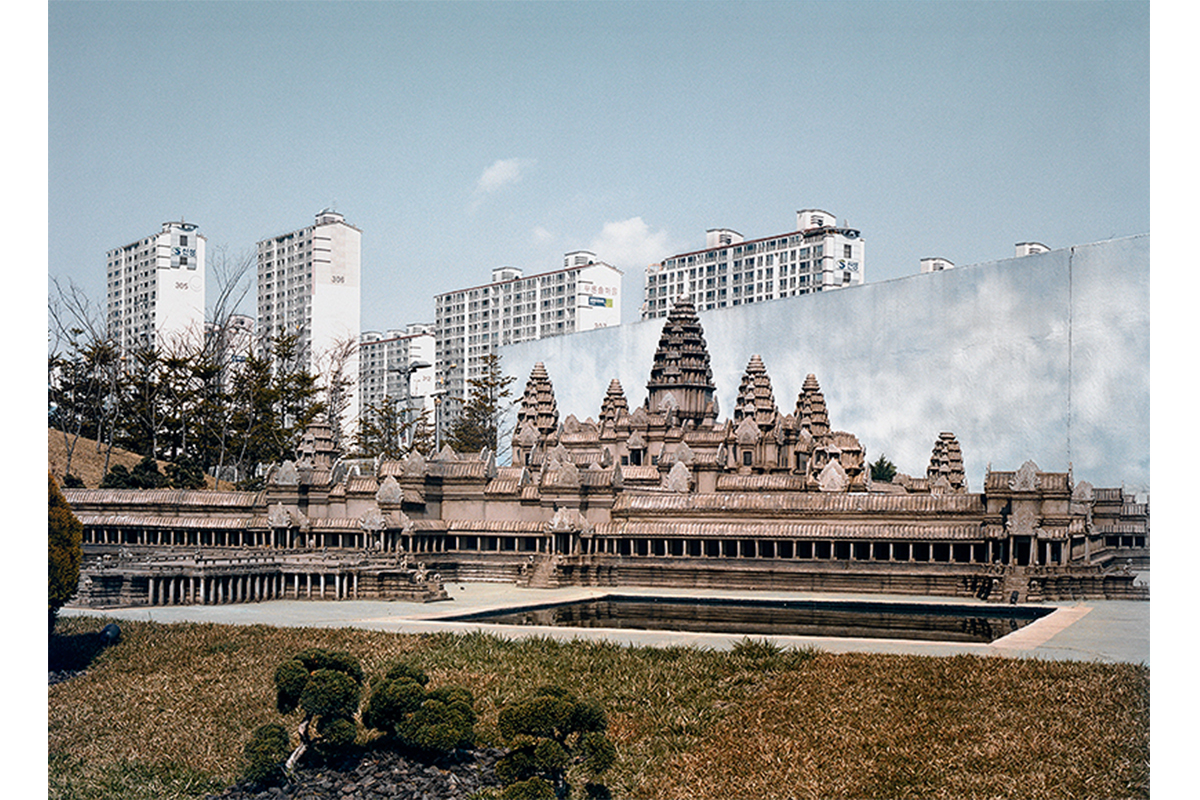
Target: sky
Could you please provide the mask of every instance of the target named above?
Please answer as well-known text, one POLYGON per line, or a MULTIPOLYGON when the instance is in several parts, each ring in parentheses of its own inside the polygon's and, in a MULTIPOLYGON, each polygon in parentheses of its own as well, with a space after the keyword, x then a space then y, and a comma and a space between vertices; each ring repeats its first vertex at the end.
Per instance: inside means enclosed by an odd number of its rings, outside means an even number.
POLYGON ((863 233, 865 278, 869 283, 915 274, 921 258, 939 256, 963 266, 1012 257, 1016 242, 1035 241, 1057 248, 1150 231, 1150 5, 1145 2, 475 2, 53 2, 48 5, 47 140, 48 276, 77 284, 103 306, 106 251, 159 231, 162 221, 197 222, 208 243, 210 300, 213 262, 249 255, 258 240, 307 226, 321 209, 334 208, 362 232, 362 329, 382 331, 433 320, 435 294, 489 282, 492 268, 510 264, 531 274, 560 268, 564 253, 584 248, 624 271, 622 321, 637 320, 646 266, 676 253, 704 248, 705 230, 723 226, 754 239, 793 230, 796 210, 819 207, 863 233))

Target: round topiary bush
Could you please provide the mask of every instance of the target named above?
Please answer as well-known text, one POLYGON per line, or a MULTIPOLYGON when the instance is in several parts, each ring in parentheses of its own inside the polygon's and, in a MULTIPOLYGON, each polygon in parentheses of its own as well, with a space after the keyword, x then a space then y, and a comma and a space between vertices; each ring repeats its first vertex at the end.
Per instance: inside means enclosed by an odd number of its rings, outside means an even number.
POLYGON ((276 710, 285 715, 299 708, 305 713, 297 732, 300 743, 287 760, 285 770, 291 770, 303 754, 311 747, 321 756, 326 758, 334 756, 354 743, 357 737, 357 727, 354 721, 361 700, 363 673, 357 658, 345 653, 310 647, 275 668, 276 710))
POLYGON ((255 730, 250 741, 246 744, 243 753, 243 779, 252 784, 260 786, 273 785, 283 779, 283 765, 291 750, 288 733, 282 724, 268 722, 255 730))
POLYGON ((540 777, 535 777, 510 784, 504 788, 502 796, 503 800, 557 800, 557 795, 554 786, 546 780, 540 777))
POLYGON ((567 796, 570 792, 569 776, 574 772, 588 779, 584 788, 589 797, 607 796, 607 788, 592 780, 608 770, 616 760, 616 749, 606 735, 607 721, 604 712, 597 704, 579 699, 559 687, 544 687, 527 699, 505 706, 498 714, 498 728, 501 736, 511 750, 497 762, 497 775, 506 785, 505 798, 527 797, 526 792, 541 792, 541 782, 551 787, 553 796, 567 796))
POLYGON ((474 724, 476 720, 473 695, 462 687, 442 687, 428 692, 425 688, 429 678, 422 672, 405 664, 397 664, 387 671, 385 676, 374 684, 362 714, 363 726, 380 730, 398 746, 431 754, 442 754, 472 747, 475 741, 474 724))
POLYGON ((360 695, 360 687, 350 676, 343 672, 331 669, 319 669, 311 673, 299 699, 299 706, 311 718, 321 717, 329 719, 344 718, 352 718, 357 709, 360 695))

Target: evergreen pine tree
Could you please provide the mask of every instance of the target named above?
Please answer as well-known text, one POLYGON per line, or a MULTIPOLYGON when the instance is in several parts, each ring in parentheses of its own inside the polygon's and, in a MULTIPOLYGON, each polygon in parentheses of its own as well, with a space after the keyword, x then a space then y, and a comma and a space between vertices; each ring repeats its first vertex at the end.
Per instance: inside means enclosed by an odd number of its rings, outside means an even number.
POLYGON ((48 483, 48 588, 49 628, 52 633, 58 610, 77 592, 82 558, 82 524, 74 514, 51 473, 48 483))

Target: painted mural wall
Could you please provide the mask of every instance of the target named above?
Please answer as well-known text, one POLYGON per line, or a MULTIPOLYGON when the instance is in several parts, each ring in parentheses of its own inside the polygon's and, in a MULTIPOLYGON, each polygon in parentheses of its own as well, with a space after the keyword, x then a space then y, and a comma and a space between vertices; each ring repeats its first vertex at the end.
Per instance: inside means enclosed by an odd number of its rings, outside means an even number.
MULTIPOLYGON (((732 412, 740 379, 752 355, 761 355, 771 379, 777 406, 791 414, 806 374, 815 374, 826 397, 832 428, 857 434, 871 462, 883 453, 904 473, 923 477, 938 433, 954 431, 962 447, 969 488, 980 490, 989 463, 996 470, 1016 470, 1030 458, 1046 471, 1073 469, 1075 479, 1142 492, 1149 490, 1149 234, 831 291, 700 313, 723 420, 732 412)), ((554 386, 560 417, 596 418, 611 378, 620 380, 631 409, 646 400, 646 386, 663 319, 506 346, 500 350, 505 373, 518 377, 512 386, 518 401, 535 362, 544 362, 554 386)))

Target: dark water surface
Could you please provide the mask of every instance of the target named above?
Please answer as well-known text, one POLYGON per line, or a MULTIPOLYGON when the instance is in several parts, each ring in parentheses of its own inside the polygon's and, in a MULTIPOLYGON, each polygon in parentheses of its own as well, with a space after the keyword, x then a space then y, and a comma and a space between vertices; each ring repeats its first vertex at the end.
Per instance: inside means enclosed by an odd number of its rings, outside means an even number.
POLYGON ((459 621, 476 621, 509 625, 654 630, 764 636, 808 636, 834 638, 863 638, 986 643, 996 640, 1052 612, 1054 608, 994 606, 975 606, 859 601, 780 601, 655 597, 611 595, 598 599, 474 614, 453 618, 459 621))

